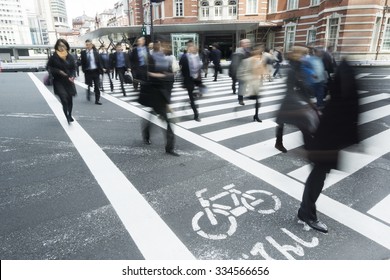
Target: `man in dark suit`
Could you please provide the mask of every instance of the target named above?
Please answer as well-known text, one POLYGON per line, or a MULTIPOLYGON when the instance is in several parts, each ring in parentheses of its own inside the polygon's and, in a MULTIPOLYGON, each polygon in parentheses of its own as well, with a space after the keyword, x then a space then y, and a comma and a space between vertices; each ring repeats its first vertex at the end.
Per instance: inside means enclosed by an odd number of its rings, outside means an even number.
POLYGON ((201 76, 200 72, 202 65, 202 63, 197 53, 197 49, 192 43, 188 45, 187 53, 183 54, 181 58, 179 63, 181 67, 182 77, 183 75, 183 83, 185 88, 187 89, 190 100, 191 107, 194 113, 194 120, 199 122, 200 120, 198 111, 195 102, 195 98, 193 93, 195 86, 202 86, 201 76))
POLYGON ((111 54, 110 57, 110 62, 111 68, 115 68, 115 70, 119 77, 120 82, 123 95, 124 96, 126 96, 126 94, 124 86, 124 76, 126 71, 130 71, 130 62, 127 53, 123 52, 122 43, 117 43, 116 46, 116 52, 111 54))
POLYGON ((86 50, 81 51, 81 61, 82 69, 85 75, 85 82, 88 86, 87 95, 87 99, 90 100, 90 87, 94 85, 95 99, 95 104, 102 105, 100 101, 100 88, 99 90, 100 82, 100 76, 101 68, 99 56, 98 52, 94 46, 91 40, 87 39, 85 42, 86 50))
POLYGON ((140 37, 137 41, 137 46, 133 48, 130 54, 130 61, 132 68, 133 79, 133 83, 134 89, 138 89, 139 82, 141 82, 146 81, 147 77, 147 65, 148 49, 145 45, 145 39, 144 37, 140 37))
POLYGON ((218 48, 218 45, 213 43, 212 50, 210 53, 210 59, 213 63, 214 67, 214 81, 217 81, 218 73, 218 72, 222 72, 222 70, 220 62, 222 53, 221 52, 218 48))
POLYGON ((107 75, 110 83, 110 88, 112 93, 113 89, 113 83, 111 77, 111 73, 112 69, 110 61, 110 55, 107 50, 103 45, 100 49, 99 57, 101 66, 102 68, 101 89, 103 92, 104 90, 103 82, 104 80, 104 76, 107 75))

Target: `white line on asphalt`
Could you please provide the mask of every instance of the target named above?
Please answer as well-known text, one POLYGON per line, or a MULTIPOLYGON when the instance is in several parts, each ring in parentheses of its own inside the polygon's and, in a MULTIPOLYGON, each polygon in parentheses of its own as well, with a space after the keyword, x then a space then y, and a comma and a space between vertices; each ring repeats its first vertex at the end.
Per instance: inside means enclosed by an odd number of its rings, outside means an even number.
MULTIPOLYGON (((201 122, 197 122, 193 120, 191 121, 186 121, 178 123, 178 125, 182 127, 187 129, 191 129, 209 125, 216 124, 218 123, 245 117, 253 116, 255 112, 253 107, 252 109, 250 109, 239 111, 224 114, 203 118, 200 116, 202 118, 201 122)), ((278 110, 280 108, 280 104, 274 104, 276 105, 264 106, 260 107, 259 112, 260 114, 265 113, 273 112, 278 110)))
MULTIPOLYGON (((60 103, 35 75, 29 72, 29 75, 55 115, 78 151, 105 194, 145 259, 156 260, 160 260, 195 259, 195 258, 144 198, 126 177, 101 149, 97 144, 76 121, 70 125, 66 122, 60 103)), ((85 84, 76 81, 77 84, 85 88, 85 84)), ((104 98, 115 99, 106 94, 104 98)))
POLYGON ((390 193, 387 197, 378 203, 372 208, 367 212, 367 213, 380 219, 384 221, 389 224, 390 224, 390 193))
MULTIPOLYGON (((177 125, 172 125, 177 136, 214 154, 276 188, 299 201, 301 200, 303 189, 303 184, 262 164, 222 145, 218 143, 196 134, 177 125)), ((390 227, 376 220, 333 199, 323 194, 322 194, 317 202, 317 210, 345 226, 372 240, 390 250, 390 227)), ((145 119, 149 120, 157 126, 164 127, 160 120, 155 116, 145 111, 130 104, 110 96, 105 96, 104 98, 117 105, 145 119)), ((79 85, 84 86, 82 83, 77 82, 79 85)))
MULTIPOLYGON (((274 147, 275 143, 275 138, 268 140, 241 148, 236 150, 239 152, 257 161, 259 161, 272 156, 276 155, 281 152, 274 147)), ((300 130, 295 132, 283 135, 283 144, 287 150, 294 149, 303 145, 302 134, 300 130)))
MULTIPOLYGON (((356 146, 358 149, 364 151, 364 153, 358 153, 347 150, 342 150, 340 156, 340 160, 339 169, 342 171, 335 172, 337 171, 332 172, 327 176, 327 180, 325 182, 324 189, 325 189, 333 185, 364 167, 380 157, 390 152, 390 146, 388 143, 388 139, 390 139, 390 128, 384 131, 366 139, 356 146)), ((309 164, 288 173, 288 175, 302 182, 305 182, 313 167, 309 164)))
POLYGON ((357 75, 356 74, 355 79, 360 79, 364 77, 368 76, 372 73, 361 73, 357 75))
POLYGON ((219 130, 218 130, 203 134, 201 135, 203 136, 217 142, 243 135, 260 131, 271 128, 275 127, 278 125, 273 121, 276 119, 272 118, 271 119, 267 119, 262 121, 262 123, 254 122, 252 122, 219 130))

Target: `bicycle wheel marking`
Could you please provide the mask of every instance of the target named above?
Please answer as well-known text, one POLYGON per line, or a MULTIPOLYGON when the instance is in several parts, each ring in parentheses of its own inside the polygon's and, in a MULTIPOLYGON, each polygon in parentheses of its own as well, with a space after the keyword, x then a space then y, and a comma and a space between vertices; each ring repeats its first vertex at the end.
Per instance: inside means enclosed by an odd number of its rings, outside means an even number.
POLYGON ((193 229, 196 233, 204 238, 215 240, 221 240, 233 235, 236 231, 238 226, 237 222, 237 218, 250 211, 256 212, 260 214, 266 215, 274 213, 281 208, 281 202, 279 198, 270 192, 263 190, 250 190, 243 192, 235 188, 234 183, 223 187, 222 192, 207 198, 204 194, 207 192, 207 187, 201 190, 196 192, 196 195, 203 209, 203 210, 195 214, 192 220, 192 225, 193 229), (221 201, 215 202, 225 197, 229 195, 232 202, 231 205, 222 204, 221 201), (210 226, 209 230, 213 227, 216 231, 220 230, 223 232, 209 233, 207 229, 201 229, 206 224, 210 226), (228 221, 228 230, 225 229, 220 223, 228 221), (208 222, 198 223, 201 219, 208 222), (262 209, 262 207, 266 207, 266 209, 262 209))

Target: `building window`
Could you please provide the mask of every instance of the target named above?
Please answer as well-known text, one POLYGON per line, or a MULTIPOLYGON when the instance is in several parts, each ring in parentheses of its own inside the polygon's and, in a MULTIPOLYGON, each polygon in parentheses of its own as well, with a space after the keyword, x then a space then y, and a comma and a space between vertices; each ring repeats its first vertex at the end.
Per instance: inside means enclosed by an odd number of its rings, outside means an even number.
POLYGON ((307 37, 307 44, 308 46, 313 45, 315 44, 316 38, 316 29, 314 28, 312 28, 308 30, 307 37))
POLYGON ((258 8, 258 1, 256 0, 247 0, 246 6, 247 8, 246 13, 249 14, 257 14, 258 8))
POLYGON ((286 52, 289 52, 292 48, 294 45, 295 41, 296 25, 288 25, 290 26, 286 26, 285 47, 286 52))
POLYGON ((327 45, 330 46, 334 46, 336 50, 338 36, 339 24, 339 18, 330 18, 329 21, 328 28, 328 32, 327 45))
POLYGON ((299 0, 288 0, 287 10, 291 10, 298 9, 298 6, 299 0))
POLYGON ((175 17, 183 17, 184 15, 184 0, 175 0, 175 17))
POLYGON ((372 41, 371 46, 371 51, 377 51, 378 42, 379 36, 381 25, 381 17, 377 17, 376 20, 373 31, 372 41))
POLYGON ((205 18, 208 17, 209 17, 209 1, 205 0, 204 0, 200 2, 201 10, 201 17, 205 18))
POLYGON ((319 5, 321 1, 322 0, 311 0, 311 1, 310 5, 313 6, 319 5))
POLYGON ((276 13, 277 11, 277 0, 269 0, 269 8, 268 6, 269 13, 276 13))
POLYGON ((383 41, 382 50, 386 51, 390 51, 390 17, 387 21, 386 29, 385 29, 383 41))
POLYGON ((229 5, 228 8, 228 15, 231 16, 236 16, 237 14, 237 1, 235 0, 229 0, 228 5, 229 5))
POLYGON ((215 10, 215 17, 221 17, 222 15, 222 0, 217 0, 214 2, 215 10))

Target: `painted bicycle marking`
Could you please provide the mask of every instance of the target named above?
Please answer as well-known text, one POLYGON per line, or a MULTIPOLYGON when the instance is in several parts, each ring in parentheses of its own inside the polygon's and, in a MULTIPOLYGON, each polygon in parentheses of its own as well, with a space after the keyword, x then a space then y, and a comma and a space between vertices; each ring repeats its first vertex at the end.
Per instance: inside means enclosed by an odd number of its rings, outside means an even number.
POLYGON ((234 183, 223 187, 224 191, 216 195, 206 199, 203 194, 207 192, 207 187, 201 190, 196 192, 199 202, 204 209, 200 212, 196 213, 192 220, 192 226, 194 231, 201 236, 208 239, 217 240, 221 240, 233 235, 237 229, 237 218, 249 211, 253 211, 265 215, 274 213, 281 208, 281 202, 279 198, 270 192, 263 190, 250 190, 243 192, 235 188, 234 183), (220 233, 208 233, 199 225, 204 223, 204 219, 207 223, 207 219, 212 226, 216 226, 224 220, 228 222, 228 229, 220 233), (221 204, 220 200, 229 195, 234 205, 229 205, 221 204), (202 223, 199 222, 202 218, 202 223), (272 205, 267 207, 268 204, 272 205))

